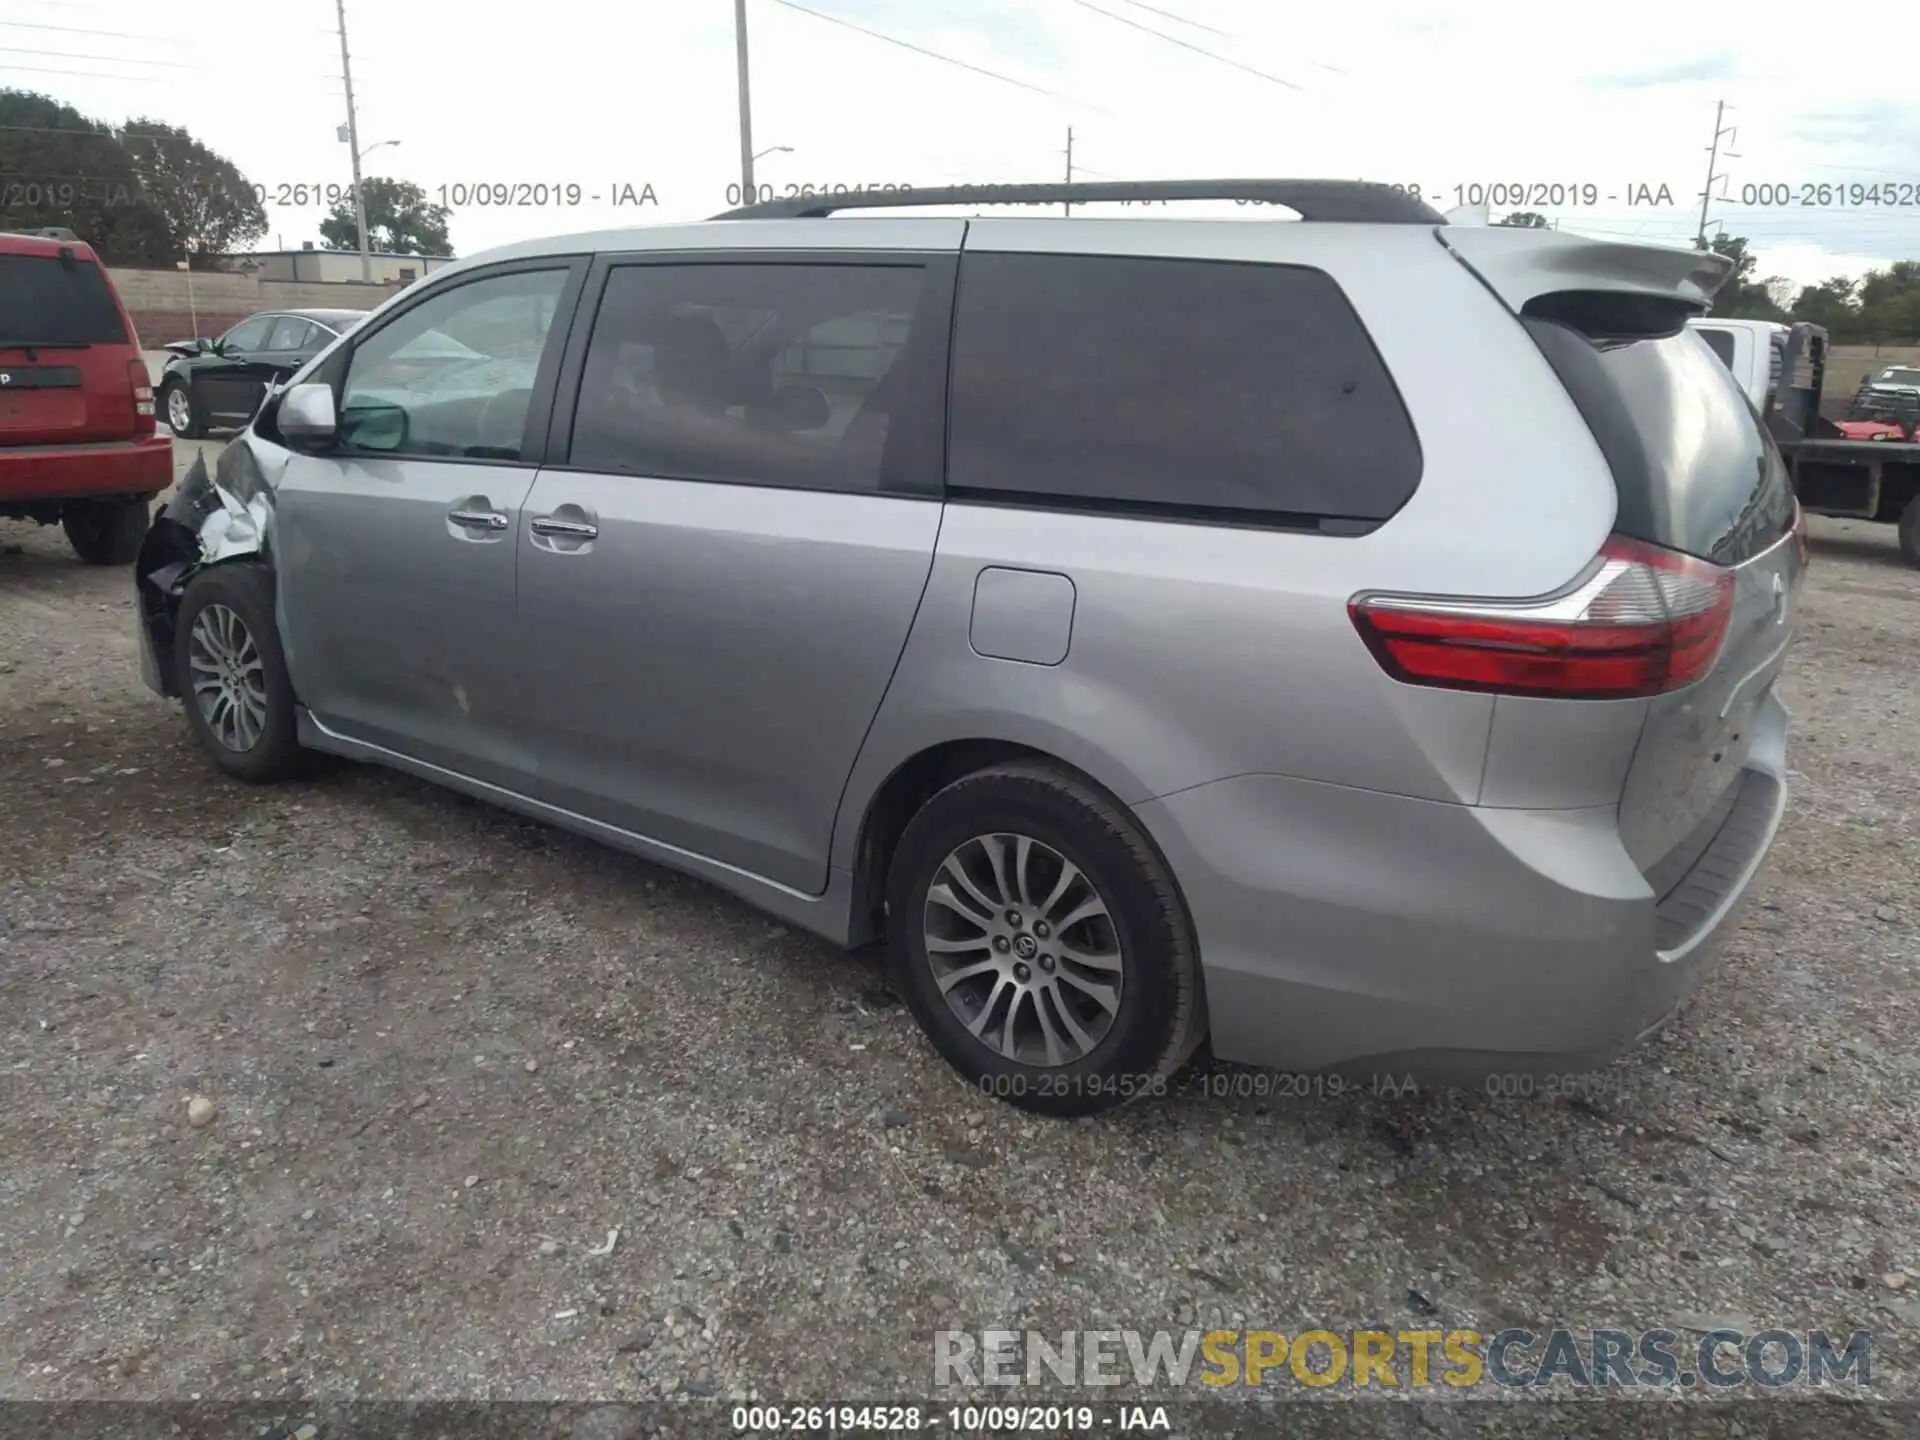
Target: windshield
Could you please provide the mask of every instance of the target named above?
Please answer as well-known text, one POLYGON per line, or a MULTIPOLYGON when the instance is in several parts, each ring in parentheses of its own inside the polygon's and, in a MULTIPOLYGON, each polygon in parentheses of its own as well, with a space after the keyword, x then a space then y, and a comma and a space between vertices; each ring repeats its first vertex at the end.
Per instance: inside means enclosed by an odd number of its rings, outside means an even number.
POLYGON ((1874 378, 1873 383, 1883 385, 1920 387, 1920 369, 1895 367, 1881 371, 1874 378))
POLYGON ((66 264, 51 256, 0 254, 0 346, 123 344, 128 340, 125 324, 102 272, 94 262, 82 261, 66 264))

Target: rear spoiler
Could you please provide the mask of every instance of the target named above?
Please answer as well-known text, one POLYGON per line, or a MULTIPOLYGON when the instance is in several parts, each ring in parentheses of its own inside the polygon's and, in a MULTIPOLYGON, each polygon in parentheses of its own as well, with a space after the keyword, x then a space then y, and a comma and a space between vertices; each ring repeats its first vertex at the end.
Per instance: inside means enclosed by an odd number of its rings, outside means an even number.
POLYGON ((1596 292, 1637 295, 1655 302, 1669 302, 1678 316, 1702 313, 1732 273, 1734 263, 1715 252, 1597 240, 1553 230, 1500 227, 1450 226, 1434 231, 1438 239, 1517 314, 1542 297, 1596 292))

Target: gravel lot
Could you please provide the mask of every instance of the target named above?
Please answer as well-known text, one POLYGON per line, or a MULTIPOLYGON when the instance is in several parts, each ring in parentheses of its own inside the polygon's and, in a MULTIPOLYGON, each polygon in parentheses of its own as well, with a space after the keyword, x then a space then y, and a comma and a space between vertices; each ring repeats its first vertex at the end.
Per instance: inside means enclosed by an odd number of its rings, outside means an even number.
POLYGON ((929 1396, 935 1329, 1122 1327, 1708 1326, 1875 1329, 1878 1392, 1920 1399, 1920 1059, 1916 1059, 1920 708, 1913 679, 1920 576, 1900 564, 1889 528, 1815 520, 1815 567, 1786 695, 1797 719, 1795 805, 1763 894, 1694 1007, 1609 1073, 1592 1101, 1217 1097, 1196 1077, 1260 1077, 1218 1066, 1190 1073, 1174 1094, 1089 1123, 1041 1122, 973 1093, 922 1043, 871 954, 840 954, 694 881, 395 775, 351 766, 285 789, 222 783, 190 748, 182 716, 138 682, 129 573, 79 566, 57 531, 0 522, 0 1394, 13 1398, 641 1398, 677 1394, 823 1400, 929 1396), (204 1128, 187 1122, 192 1095, 218 1107, 204 1128))

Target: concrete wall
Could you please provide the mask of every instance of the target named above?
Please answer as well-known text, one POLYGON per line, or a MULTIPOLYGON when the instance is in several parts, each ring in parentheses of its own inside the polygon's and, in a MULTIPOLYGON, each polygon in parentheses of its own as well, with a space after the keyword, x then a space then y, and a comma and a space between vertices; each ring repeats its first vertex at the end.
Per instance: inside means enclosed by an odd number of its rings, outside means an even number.
MULTIPOLYGON (((317 250, 258 252, 245 257, 246 263, 256 268, 261 280, 324 282, 358 282, 361 274, 361 260, 357 252, 338 252, 317 250)), ((453 263, 450 258, 376 253, 368 257, 369 269, 379 283, 403 283, 453 263)))
POLYGON ((365 285, 355 282, 296 282, 268 280, 249 275, 197 271, 191 279, 191 305, 186 272, 116 269, 111 272, 143 346, 153 347, 175 340, 215 336, 248 315, 264 310, 310 308, 371 309, 405 286, 400 283, 365 285))

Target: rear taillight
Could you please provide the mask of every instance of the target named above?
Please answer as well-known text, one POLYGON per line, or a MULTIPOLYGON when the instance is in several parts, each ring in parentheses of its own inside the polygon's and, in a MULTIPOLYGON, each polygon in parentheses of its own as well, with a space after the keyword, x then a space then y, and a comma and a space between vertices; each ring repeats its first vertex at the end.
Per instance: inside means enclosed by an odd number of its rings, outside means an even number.
POLYGON ((128 379, 134 404, 136 434, 151 434, 155 431, 153 396, 149 374, 144 360, 136 358, 127 362, 128 379))
POLYGON ((1592 574, 1571 592, 1556 599, 1519 603, 1375 595, 1358 596, 1348 605, 1354 624, 1387 673, 1406 683, 1456 689, 1559 698, 1625 698, 1653 695, 1688 685, 1712 669, 1732 616, 1733 572, 1698 559, 1637 540, 1614 535, 1603 546, 1592 574))

